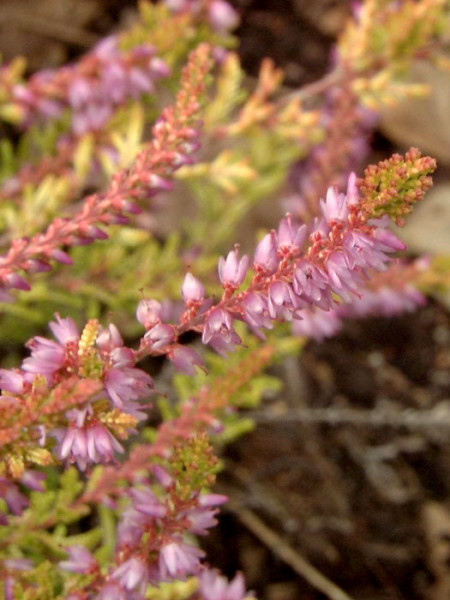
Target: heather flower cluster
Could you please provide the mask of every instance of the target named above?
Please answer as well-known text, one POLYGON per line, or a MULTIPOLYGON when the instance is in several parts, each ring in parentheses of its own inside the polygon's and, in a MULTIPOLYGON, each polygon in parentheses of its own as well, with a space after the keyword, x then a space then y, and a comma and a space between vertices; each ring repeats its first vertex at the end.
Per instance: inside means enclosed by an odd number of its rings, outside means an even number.
POLYGON ((298 335, 321 340, 338 332, 346 319, 401 314, 425 303, 424 275, 433 268, 431 260, 404 258, 405 244, 389 229, 392 222, 400 225, 429 188, 436 162, 415 149, 368 167, 360 179, 356 175, 385 96, 376 77, 389 89, 413 58, 433 51, 444 0, 407 0, 403 3, 368 1, 357 8, 333 54, 332 71, 324 79, 286 96, 281 84, 282 72, 264 61, 255 90, 246 96, 238 56, 226 50, 236 44, 230 33, 239 23, 239 13, 225 0, 142 1, 139 20, 126 33, 109 37, 74 64, 23 79, 19 62, 0 67, 0 117, 13 125, 19 142, 0 142, 0 154, 7 158, 1 180, 0 301, 5 306, 0 321, 4 329, 0 375, 0 583, 5 599, 130 600, 184 598, 195 600, 243 600, 253 598, 239 572, 229 580, 210 564, 201 540, 215 527, 228 498, 214 488, 223 445, 249 428, 239 409, 256 406, 267 391, 280 389, 280 382, 264 370, 275 360, 299 349, 298 335), (249 233, 245 252, 232 236, 254 204, 281 193, 294 182, 287 215, 261 235, 249 233), (398 38, 394 6, 405 18, 404 37, 398 38), (386 51, 376 45, 380 23, 388 38, 386 51), (164 94, 157 95, 156 82, 167 79, 164 94), (157 97, 150 110, 147 95, 157 97))
MULTIPOLYGON (((68 547, 69 559, 61 562, 60 566, 66 570, 77 573, 91 574, 96 572, 99 579, 99 591, 98 598, 110 598, 113 593, 122 598, 134 598, 136 593, 144 594, 148 585, 175 580, 184 580, 187 576, 199 574, 202 569, 201 561, 205 554, 199 548, 188 541, 189 534, 204 536, 216 523, 217 507, 225 502, 227 497, 216 494, 190 494, 185 498, 170 474, 160 466, 154 466, 153 477, 159 485, 159 495, 155 493, 149 481, 141 483, 129 491, 130 501, 124 510, 117 528, 117 535, 114 564, 107 576, 101 575, 95 558, 84 547, 76 546, 68 547)), ((239 597, 243 597, 243 588, 239 597)))
POLYGON ((76 463, 79 469, 85 470, 89 464, 112 462, 117 453, 123 453, 123 448, 115 436, 125 438, 146 415, 138 401, 149 397, 153 387, 153 381, 147 373, 135 367, 135 359, 133 351, 125 346, 117 328, 112 324, 102 330, 96 321, 88 322, 81 335, 72 319, 56 317, 56 321, 49 323, 55 340, 38 336, 30 340, 27 345, 32 355, 24 360, 20 368, 13 370, 0 369, 0 383, 3 393, 7 392, 9 401, 13 402, 32 394, 39 384, 41 395, 66 378, 76 376, 79 380, 88 379, 98 380, 101 384, 98 392, 81 407, 71 408, 67 411, 56 427, 41 425, 36 426, 40 446, 45 446, 48 438, 56 440, 53 451, 57 458, 69 464, 76 463))
POLYGON ((30 285, 20 272, 31 274, 49 271, 53 261, 67 265, 72 264, 71 256, 61 247, 89 244, 96 240, 108 239, 108 234, 98 225, 127 224, 130 216, 141 213, 140 203, 147 201, 162 190, 169 190, 173 187, 169 177, 182 166, 190 163, 192 154, 198 147, 197 113, 200 107, 197 98, 204 92, 206 83, 204 78, 210 67, 209 50, 208 45, 202 45, 192 54, 191 61, 185 69, 183 82, 175 106, 166 108, 153 128, 154 139, 136 158, 133 168, 117 172, 110 186, 104 193, 91 195, 86 198, 80 210, 69 218, 56 217, 43 233, 38 233, 31 238, 25 237, 13 240, 9 248, 0 259, 0 300, 4 302, 12 301, 13 297, 8 293, 8 289, 29 290, 30 285))
POLYGON ((167 77, 170 71, 164 61, 156 56, 154 48, 148 45, 140 45, 126 52, 120 50, 118 37, 112 36, 105 39, 79 63, 65 67, 57 71, 42 71, 31 77, 27 84, 19 83, 10 84, 6 66, 0 73, 0 85, 9 96, 9 100, 17 109, 20 119, 24 126, 29 127, 38 121, 44 121, 60 117, 65 109, 70 109, 72 130, 76 137, 91 131, 101 131, 118 106, 123 105, 129 98, 135 98, 144 93, 151 94, 154 90, 155 81, 162 77, 167 77))
MULTIPOLYGON (((349 178, 346 195, 331 187, 320 204, 321 215, 310 225, 296 223, 289 214, 279 222, 278 228, 266 234, 256 246, 252 264, 253 276, 244 290, 237 292, 247 276, 250 263, 249 256, 239 256, 239 247, 232 250, 226 258, 220 257, 218 265, 218 273, 224 291, 221 299, 216 303, 205 295, 205 289, 201 282, 190 273, 186 274, 181 291, 186 308, 176 325, 161 322, 160 313, 161 306, 155 300, 143 300, 138 306, 137 317, 147 330, 138 353, 140 357, 166 352, 178 369, 192 375, 201 362, 194 350, 177 346, 178 337, 187 330, 202 331, 202 341, 224 356, 242 342, 234 327, 235 320, 244 321, 257 335, 262 335, 261 329, 271 329, 276 321, 297 321, 294 331, 320 338, 326 332, 336 332, 337 306, 339 300, 345 302, 344 306, 351 307, 354 301, 360 314, 365 306, 368 312, 373 311, 376 300, 363 289, 373 272, 384 272, 392 260, 391 254, 405 249, 405 245, 388 229, 389 219, 386 215, 376 219, 367 218, 365 199, 360 198, 354 173, 349 178)), ((423 297, 410 286, 384 297, 384 304, 397 304, 403 296, 407 300, 405 309, 422 303, 423 297)), ((382 292, 378 292, 380 312, 384 312, 382 292)))

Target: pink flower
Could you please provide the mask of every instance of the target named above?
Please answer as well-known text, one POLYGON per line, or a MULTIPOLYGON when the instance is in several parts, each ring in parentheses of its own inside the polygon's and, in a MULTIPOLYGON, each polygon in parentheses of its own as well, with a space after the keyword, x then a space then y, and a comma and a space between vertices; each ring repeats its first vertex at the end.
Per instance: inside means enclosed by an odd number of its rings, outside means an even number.
POLYGON ((286 282, 280 281, 276 281, 270 285, 268 296, 268 308, 269 314, 272 319, 282 318, 282 319, 290 321, 293 317, 298 319, 298 309, 303 303, 294 293, 293 289, 286 282))
POLYGON ((205 507, 209 507, 216 506, 226 503, 228 501, 228 497, 224 495, 220 494, 202 494, 198 500, 199 506, 205 507))
POLYGON ((163 488, 168 489, 173 485, 173 478, 164 468, 159 465, 154 464, 151 469, 153 475, 158 482, 163 488))
POLYGON ((188 530, 196 535, 205 536, 208 532, 207 530, 213 527, 217 524, 217 520, 214 516, 217 514, 217 510, 212 509, 198 508, 198 509, 189 511, 189 514, 187 515, 190 525, 188 530))
POLYGON ((214 336, 219 335, 228 338, 233 330, 233 320, 230 314, 226 311, 220 308, 213 308, 209 313, 204 328, 202 339, 204 343, 208 343, 214 336))
POLYGON ((148 516, 143 513, 138 511, 132 506, 127 506, 123 512, 119 523, 117 527, 117 546, 119 549, 127 546, 133 546, 138 544, 144 532, 145 527, 151 520, 148 516))
POLYGON ((267 299, 261 294, 250 292, 245 297, 243 301, 244 317, 245 321, 253 328, 263 327, 270 330, 273 327, 273 323, 269 313, 267 299))
POLYGON ((27 344, 31 351, 31 356, 25 359, 22 363, 22 369, 27 372, 35 374, 41 374, 51 379, 54 373, 64 366, 66 357, 66 352, 65 348, 56 342, 38 336, 34 338, 27 344))
POLYGON ((161 312, 162 308, 161 303, 155 300, 149 299, 147 300, 141 300, 138 304, 136 312, 136 316, 138 321, 147 329, 151 329, 155 325, 160 322, 161 318, 161 312))
POLYGON ((159 569, 162 579, 165 580, 174 578, 181 579, 188 575, 192 575, 197 573, 200 567, 200 558, 204 557, 204 552, 193 546, 180 542, 172 542, 161 547, 159 559, 159 569))
POLYGON ((21 483, 27 487, 31 490, 41 492, 45 490, 45 487, 42 482, 46 479, 46 475, 38 471, 32 470, 26 470, 23 474, 20 479, 21 483))
POLYGON ((146 332, 143 339, 150 341, 152 349, 155 350, 161 349, 165 347, 173 342, 175 338, 174 328, 170 325, 158 323, 146 332))
POLYGON ((171 349, 170 349, 167 355, 177 370, 188 375, 195 375, 197 371, 195 367, 203 367, 203 362, 200 356, 191 348, 179 345, 178 345, 171 349))
POLYGON ((234 330, 233 325, 233 319, 228 312, 220 308, 213 308, 209 313, 204 326, 202 338, 203 343, 209 343, 218 353, 223 354, 229 351, 233 351, 236 344, 241 344, 241 340, 234 330))
POLYGON ((149 375, 140 369, 129 367, 113 367, 107 371, 106 376, 104 380, 105 388, 111 400, 115 406, 126 411, 126 404, 130 401, 146 398, 150 393, 153 387, 153 380, 149 375))
POLYGON ((131 558, 115 569, 111 576, 113 579, 117 579, 122 587, 128 590, 132 590, 139 588, 140 592, 143 593, 148 582, 148 569, 144 562, 137 558, 131 558))
POLYGON ((54 430, 52 433, 59 441, 56 451, 58 457, 62 460, 68 459, 70 463, 75 461, 81 470, 85 470, 88 464, 95 463, 106 463, 114 460, 115 452, 122 453, 124 449, 103 424, 99 423, 90 424, 85 422, 87 411, 74 410, 70 412, 70 417, 73 421, 66 430, 54 430))
POLYGON ((333 304, 330 290, 329 279, 325 272, 306 259, 303 259, 298 262, 294 272, 293 289, 298 296, 307 302, 316 304, 323 310, 329 310, 333 304))
POLYGON ((77 342, 79 339, 79 334, 78 329, 74 321, 69 317, 65 318, 61 318, 57 313, 55 316, 56 322, 50 322, 49 327, 53 334, 60 344, 66 345, 70 342, 77 342))
POLYGON ((122 588, 118 583, 112 582, 108 582, 102 586, 99 592, 95 597, 95 600, 130 600, 130 596, 129 592, 122 588))
POLYGON ((327 191, 326 200, 321 200, 320 203, 322 213, 328 224, 332 224, 334 222, 339 221, 343 222, 347 220, 349 215, 347 199, 346 195, 338 193, 335 187, 330 187, 327 191))
POLYGON ((239 16, 229 3, 222 0, 212 0, 209 6, 209 20, 212 27, 221 33, 236 28, 239 23, 239 16))
POLYGON ((377 249, 374 239, 362 232, 356 231, 349 231, 344 238, 344 244, 346 251, 347 262, 352 270, 356 265, 365 269, 373 268, 383 272, 386 268, 385 264, 390 258, 380 250, 377 249))
POLYGON ((133 501, 133 507, 139 512, 153 518, 160 518, 166 515, 167 511, 166 507, 155 495, 149 488, 141 488, 137 489, 135 488, 130 491, 133 501))
POLYGON ((0 497, 4 500, 9 511, 15 515, 20 515, 29 504, 29 500, 20 492, 18 487, 12 482, 6 478, 0 477, 0 497))
POLYGON ((308 229, 306 225, 297 226, 293 224, 289 213, 285 218, 281 219, 278 227, 277 238, 277 247, 281 250, 297 250, 301 248, 305 242, 308 229))
POLYGON ((406 249, 406 245, 400 240, 390 231, 384 228, 376 228, 373 233, 373 238, 375 242, 375 247, 385 252, 388 252, 404 250, 406 249))
POLYGON ((249 259, 245 254, 239 261, 238 256, 238 250, 236 249, 230 252, 229 252, 226 259, 222 257, 219 258, 218 266, 219 278, 223 285, 229 285, 234 288, 238 288, 243 281, 246 275, 249 263, 249 259))
POLYGON ((360 287, 362 279, 359 271, 350 268, 347 253, 343 250, 334 250, 328 257, 326 263, 326 268, 329 278, 330 286, 343 300, 350 301, 352 296, 348 292, 356 293, 358 287, 360 287))
POLYGON ((120 333, 115 325, 111 323, 107 328, 102 328, 101 332, 97 336, 96 344, 99 349, 107 353, 111 353, 114 349, 119 348, 123 346, 123 340, 120 333))
POLYGON ((49 326, 57 341, 56 342, 38 336, 30 340, 27 345, 31 350, 31 356, 23 361, 22 365, 22 369, 30 373, 43 375, 51 380, 53 374, 64 366, 66 361, 67 347, 70 344, 77 344, 79 339, 79 332, 73 320, 69 318, 62 319, 56 314, 56 322, 50 322, 49 326))
POLYGON ((82 546, 74 545, 66 548, 69 555, 69 559, 64 561, 59 562, 59 566, 63 569, 75 573, 86 574, 90 573, 96 569, 98 565, 96 560, 88 550, 82 546))
POLYGON ((225 577, 219 575, 218 571, 212 570, 204 570, 199 577, 200 588, 199 588, 202 600, 242 600, 250 597, 246 593, 244 579, 242 574, 237 574, 233 580, 229 583, 225 577))
POLYGON ((0 369, 0 387, 3 393, 5 391, 15 394, 22 394, 24 387, 24 378, 22 374, 14 370, 0 369))

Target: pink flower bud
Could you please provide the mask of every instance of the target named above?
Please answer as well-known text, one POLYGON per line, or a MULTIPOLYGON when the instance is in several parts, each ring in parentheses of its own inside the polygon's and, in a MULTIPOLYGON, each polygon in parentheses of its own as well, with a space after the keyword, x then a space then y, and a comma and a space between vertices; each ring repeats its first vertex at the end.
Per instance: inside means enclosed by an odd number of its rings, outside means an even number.
POLYGON ((139 302, 137 307, 136 314, 137 320, 147 329, 149 329, 159 322, 161 319, 161 312, 162 308, 161 303, 155 300, 151 299, 144 299, 139 302))
POLYGON ((189 272, 185 276, 181 290, 181 294, 183 298, 186 303, 191 302, 199 302, 204 299, 205 289, 201 282, 196 278, 189 272))
POLYGON ((195 367, 203 367, 203 362, 199 355, 191 348, 179 345, 178 345, 167 354, 169 358, 177 370, 187 375, 195 375, 196 371, 195 367))
POLYGON ((147 174, 143 173, 141 176, 141 181, 149 186, 152 190, 159 191, 169 191, 173 189, 173 184, 172 182, 161 177, 155 174, 147 174))
POLYGON ((347 206, 356 205, 360 202, 359 190, 356 183, 357 181, 357 175, 353 172, 350 174, 348 179, 346 195, 347 199, 347 206))
POLYGON ((217 506, 223 504, 227 502, 229 498, 227 496, 219 494, 204 494, 199 497, 198 502, 200 506, 205 507, 212 507, 217 506))
POLYGON ((143 210, 143 209, 136 204, 132 202, 129 200, 122 200, 121 203, 121 208, 124 212, 128 212, 132 214, 141 214, 143 210))
POLYGON ((4 282, 5 286, 9 288, 13 288, 26 291, 29 291, 31 288, 27 281, 16 273, 12 272, 4 276, 4 282))
POLYGON ((275 271, 279 263, 275 243, 275 236, 274 231, 265 235, 258 244, 255 251, 254 264, 272 273, 275 271))
POLYGON ((228 3, 223 0, 213 0, 209 7, 209 20, 212 27, 218 31, 223 32, 236 28, 239 23, 239 17, 237 13, 228 3))
POLYGON ((170 75, 171 71, 167 64, 161 59, 157 57, 152 57, 149 63, 149 67, 153 75, 159 77, 166 77, 170 75))
POLYGON ((160 485, 167 489, 172 485, 173 479, 165 469, 159 465, 153 465, 151 468, 153 474, 157 480, 160 485))
POLYGON ((85 233, 86 236, 92 240, 105 240, 109 238, 108 234, 98 227, 93 225, 91 225, 85 233))
POLYGON ((63 264, 72 265, 73 261, 69 255, 65 252, 60 249, 56 249, 58 248, 52 250, 49 254, 49 256, 58 262, 63 264))
POLYGON ((37 259, 29 259, 26 263, 25 267, 24 267, 27 272, 32 273, 47 272, 51 270, 51 267, 46 261, 37 259))

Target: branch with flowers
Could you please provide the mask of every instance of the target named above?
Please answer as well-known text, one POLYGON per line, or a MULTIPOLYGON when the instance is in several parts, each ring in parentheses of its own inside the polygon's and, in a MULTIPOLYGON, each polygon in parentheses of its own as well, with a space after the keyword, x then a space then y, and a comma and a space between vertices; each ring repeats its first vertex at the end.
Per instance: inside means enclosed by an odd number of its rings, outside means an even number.
POLYGON ((243 75, 236 56, 224 49, 233 43, 227 32, 238 23, 237 13, 223 0, 142 5, 141 22, 124 35, 106 40, 77 64, 19 82, 18 64, 0 71, 0 99, 3 117, 19 119, 27 137, 65 124, 67 131, 54 136, 53 156, 42 155, 33 165, 16 158, 17 173, 5 178, 0 191, 6 206, 24 204, 27 185, 42 190, 48 176, 73 181, 72 191, 58 209, 35 234, 16 237, 6 230, 0 265, 2 324, 7 333, 9 317, 25 320, 27 358, 8 357, 0 370, 0 575, 6 600, 44 597, 83 600, 191 598, 201 600, 242 600, 250 597, 240 573, 230 582, 210 566, 198 540, 216 524, 219 507, 228 500, 212 490, 220 467, 220 446, 252 426, 238 411, 256 405, 268 390, 278 389, 281 383, 264 371, 283 354, 300 350, 299 335, 319 339, 336 333, 344 319, 409 311, 426 302, 418 285, 432 269, 428 260, 398 260, 406 245, 389 229, 392 222, 400 226, 431 186, 436 161, 414 148, 368 167, 361 178, 350 172, 387 91, 376 85, 382 72, 388 90, 396 91, 399 67, 418 54, 430 52, 444 4, 438 0, 403 3, 403 31, 390 3, 369 0, 356 11, 338 45, 336 72, 315 88, 280 97, 281 71, 264 61, 254 92, 241 91, 243 75), (287 182, 300 179, 287 203, 290 211, 256 241, 233 239, 235 225, 259 202, 271 195, 284 196, 287 182), (56 313, 49 323, 52 340, 26 318, 29 298, 48 303, 59 287, 86 291, 72 304, 78 314, 56 313), (145 94, 154 92, 154 78, 170 78, 168 64, 178 77, 179 64, 186 59, 177 94, 156 119, 143 115, 145 94), (109 173, 112 179, 105 189, 83 197, 83 185, 94 175, 105 147, 112 155, 96 185, 109 173), (176 194, 195 196, 193 219, 180 223, 180 208, 170 215, 170 198, 176 194), (172 23, 178 38, 174 52, 154 23, 172 23), (373 45, 381 26, 391 34, 388 50, 373 45), (127 287, 112 311, 105 290, 115 291, 127 287), (321 108, 305 108, 299 99, 322 98, 321 108), (152 50, 142 42, 147 25, 156 39, 152 50), (139 126, 121 121, 121 115, 138 114, 139 126), (142 139, 147 122, 152 121, 150 141, 142 139), (161 224, 168 214, 172 222, 168 233, 161 224), (124 165, 117 157, 118 147, 124 156, 131 149, 124 165), (343 152, 333 160, 340 143, 343 152), (87 289, 89 278, 98 284, 87 289))

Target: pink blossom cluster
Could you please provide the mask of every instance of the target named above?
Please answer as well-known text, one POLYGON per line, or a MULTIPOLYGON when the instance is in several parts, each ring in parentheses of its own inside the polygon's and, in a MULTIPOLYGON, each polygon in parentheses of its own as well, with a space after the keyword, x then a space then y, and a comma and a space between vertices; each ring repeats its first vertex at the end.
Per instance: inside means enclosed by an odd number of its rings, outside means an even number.
MULTIPOLYGON (((88 377, 102 382, 100 397, 106 397, 111 408, 129 416, 134 424, 145 417, 138 400, 147 397, 153 386, 151 377, 134 365, 145 356, 166 355, 178 370, 193 376, 203 360, 196 351, 180 343, 179 336, 189 330, 201 333, 203 342, 222 354, 232 351, 242 342, 235 328, 235 321, 243 321, 260 337, 264 328, 270 329, 276 321, 294 321, 296 332, 319 336, 333 332, 344 311, 357 310, 348 307, 374 303, 373 295, 364 292, 369 277, 376 271, 384 271, 391 260, 390 254, 405 247, 387 228, 388 218, 369 219, 352 175, 349 180, 347 194, 340 194, 331 187, 321 205, 321 215, 310 225, 296 225, 288 215, 280 221, 278 228, 266 234, 258 244, 253 257, 253 276, 249 277, 250 257, 239 255, 238 247, 219 260, 218 271, 223 290, 222 296, 218 301, 206 296, 204 285, 191 273, 187 273, 180 291, 186 307, 176 324, 164 322, 162 304, 154 300, 142 300, 137 307, 137 318, 146 330, 137 352, 126 347, 116 327, 111 324, 94 336, 94 343, 87 347, 86 342, 92 324, 88 323, 81 337, 73 320, 58 318, 49 325, 57 341, 37 336, 27 343, 32 355, 23 361, 20 370, 0 370, 0 384, 3 391, 16 396, 26 396, 38 376, 44 379, 49 389, 69 376, 88 377), (248 281, 244 290, 238 291, 244 281, 248 281), (339 308, 338 300, 346 303, 339 308)), ((64 424, 47 431, 43 428, 39 433, 43 445, 48 434, 56 440, 55 452, 59 459, 74 462, 82 469, 93 463, 113 461, 116 453, 122 452, 122 446, 108 427, 97 416, 94 397, 81 407, 77 406, 66 411, 64 424)), ((393 297, 384 295, 384 303, 392 308, 395 304, 393 297)), ((419 297, 409 292, 410 301, 417 304, 419 297)))
POLYGON ((226 258, 221 258, 218 265, 219 277, 224 291, 221 299, 214 303, 212 298, 206 298, 203 284, 189 272, 186 276, 181 289, 186 308, 176 325, 163 323, 160 317, 160 305, 152 300, 142 300, 138 307, 137 317, 147 330, 142 340, 138 356, 168 352, 176 366, 186 373, 193 372, 198 363, 198 357, 191 349, 183 348, 176 357, 170 355, 180 334, 188 330, 202 332, 202 341, 223 355, 242 342, 234 327, 235 320, 243 321, 260 336, 263 328, 271 329, 276 321, 302 320, 310 314, 312 309, 321 311, 332 320, 339 300, 349 303, 359 297, 372 271, 384 271, 391 260, 390 254, 406 247, 387 227, 389 218, 368 219, 359 197, 355 175, 350 175, 346 194, 340 194, 333 188, 329 188, 325 200, 320 201, 321 215, 310 225, 296 225, 289 215, 281 220, 277 229, 266 234, 258 244, 253 257, 253 276, 243 291, 237 292, 249 272, 250 260, 248 256, 239 257, 239 249, 235 248, 226 258))
POLYGON ((106 192, 91 195, 85 198, 80 210, 69 218, 56 217, 44 232, 37 233, 31 238, 26 237, 14 239, 7 250, 0 258, 0 302, 8 302, 14 299, 9 293, 8 289, 30 290, 29 282, 18 272, 29 274, 51 270, 51 262, 56 261, 65 264, 72 264, 72 260, 62 246, 85 245, 97 240, 107 239, 108 234, 98 225, 123 224, 128 222, 128 215, 142 212, 142 208, 135 202, 142 202, 152 197, 161 190, 171 189, 172 185, 170 178, 178 168, 193 161, 192 155, 199 147, 199 129, 198 114, 200 107, 198 99, 205 92, 205 76, 210 67, 210 50, 207 44, 201 44, 190 56, 190 60, 183 70, 180 90, 174 106, 166 107, 152 129, 153 139, 138 155, 132 167, 117 172, 106 192))
POLYGON ((69 572, 96 575, 98 592, 91 597, 97 600, 111 600, 117 598, 132 600, 144 598, 147 586, 175 580, 183 580, 192 575, 200 575, 199 585, 202 599, 209 600, 242 600, 245 593, 243 578, 239 575, 230 584, 215 572, 207 569, 201 564, 205 554, 188 539, 193 535, 205 536, 216 523, 217 507, 227 500, 225 496, 194 491, 186 497, 179 494, 177 484, 169 473, 159 465, 153 465, 153 473, 159 485, 159 491, 152 486, 150 480, 142 480, 128 492, 130 503, 124 510, 118 525, 114 564, 106 575, 101 574, 96 558, 85 548, 80 546, 67 547, 68 559, 61 562, 60 566, 69 572))
POLYGON ((94 408, 95 401, 106 399, 110 410, 131 417, 128 423, 133 424, 145 418, 141 405, 138 401, 148 397, 153 387, 153 381, 147 373, 135 367, 135 353, 125 345, 117 329, 112 323, 96 335, 95 323, 88 323, 81 337, 73 320, 69 318, 62 319, 57 314, 56 321, 49 323, 55 340, 38 336, 31 339, 27 345, 32 355, 24 359, 20 368, 11 370, 0 369, 0 385, 4 398, 9 397, 12 402, 17 401, 31 393, 38 379, 50 390, 65 378, 75 375, 80 379, 88 378, 102 381, 102 389, 94 398, 87 398, 84 406, 66 410, 64 424, 53 428, 39 425, 38 430, 40 445, 45 446, 48 435, 57 440, 53 451, 59 459, 71 463, 76 463, 80 469, 85 469, 89 464, 112 462, 116 453, 123 453, 123 448, 105 423, 99 417, 94 408), (94 344, 86 345, 86 338, 90 330, 94 331, 94 344))
POLYGON ((32 76, 26 84, 13 84, 8 91, 13 102, 20 107, 24 125, 28 127, 37 121, 58 118, 67 107, 71 112, 71 127, 74 134, 78 136, 90 131, 98 131, 102 129, 117 107, 124 104, 129 98, 135 98, 144 93, 153 93, 155 80, 170 74, 166 64, 156 56, 154 48, 148 45, 140 45, 125 52, 120 49, 118 37, 112 36, 103 40, 78 63, 63 67, 55 71, 42 71, 32 76))

